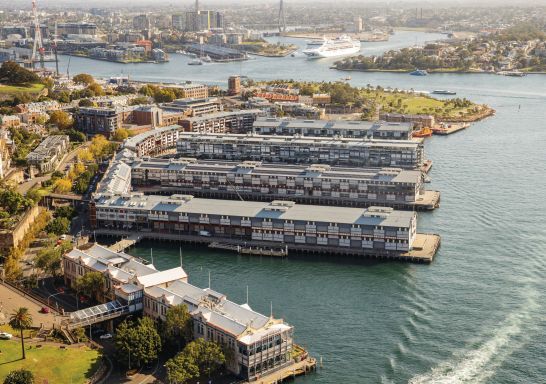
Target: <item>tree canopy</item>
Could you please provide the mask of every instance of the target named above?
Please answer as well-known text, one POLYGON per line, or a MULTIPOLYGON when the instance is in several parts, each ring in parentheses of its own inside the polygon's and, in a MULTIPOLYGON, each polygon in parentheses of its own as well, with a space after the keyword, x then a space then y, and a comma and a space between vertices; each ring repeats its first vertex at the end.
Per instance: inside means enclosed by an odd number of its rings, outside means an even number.
POLYGON ((5 61, 0 68, 0 82, 3 83, 13 85, 21 85, 33 83, 36 83, 40 81, 39 77, 34 73, 22 67, 18 64, 12 61, 5 61))
POLYGON ((49 124, 55 125, 56 126, 61 130, 65 130, 71 128, 73 124, 73 120, 67 112, 60 110, 55 110, 50 112, 49 124))
POLYGON ((104 290, 105 282, 105 278, 103 274, 99 272, 90 272, 86 274, 77 278, 75 282, 77 290, 86 294, 89 296, 96 296, 104 290))
POLYGON ((226 358, 221 346, 217 342, 206 341, 202 338, 198 338, 185 346, 184 350, 166 362, 165 366, 167 370, 167 376, 170 381, 178 384, 182 384, 191 379, 197 377, 201 374, 207 375, 209 377, 225 363, 226 358))
POLYGON ((10 317, 9 324, 13 329, 20 331, 20 335, 22 352, 22 358, 26 359, 24 343, 23 331, 28 328, 32 327, 33 321, 32 317, 28 310, 28 308, 24 307, 19 307, 16 311, 12 313, 10 317))
POLYGON ((127 320, 123 322, 118 326, 115 342, 116 353, 120 362, 126 365, 130 368, 136 366, 138 367, 157 359, 162 347, 161 339, 158 333, 153 320, 147 317, 139 318, 136 323, 127 320))
POLYGON ((82 73, 74 76, 72 80, 73 80, 74 83, 88 85, 95 83, 94 77, 89 74, 83 73, 82 73))
POLYGON ((162 335, 164 341, 169 341, 174 346, 180 346, 181 344, 185 344, 192 340, 193 332, 193 325, 191 316, 186 305, 184 304, 181 304, 172 306, 166 311, 165 320, 162 324, 162 335))
POLYGON ((9 372, 5 379, 4 378, 3 384, 34 384, 35 382, 34 376, 32 372, 28 370, 24 369, 20 369, 9 372))
POLYGON ((65 217, 57 217, 48 223, 48 224, 45 228, 47 232, 52 233, 56 235, 60 235, 65 234, 69 231, 70 224, 70 220, 65 217))

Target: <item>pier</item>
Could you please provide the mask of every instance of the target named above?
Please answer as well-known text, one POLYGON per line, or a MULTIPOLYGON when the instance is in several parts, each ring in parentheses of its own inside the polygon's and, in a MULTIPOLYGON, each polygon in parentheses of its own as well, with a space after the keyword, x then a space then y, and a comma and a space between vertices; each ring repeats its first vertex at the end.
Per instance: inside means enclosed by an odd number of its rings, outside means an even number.
POLYGON ((124 238, 123 238, 114 244, 109 247, 109 249, 115 252, 122 252, 134 245, 143 238, 137 233, 133 233, 124 238))
POLYGON ((437 126, 439 127, 432 128, 433 134, 438 135, 449 135, 467 128, 470 127, 470 123, 455 123, 451 124, 444 124, 441 126, 437 126))
POLYGON ((228 243, 217 242, 213 242, 208 245, 209 248, 214 249, 218 249, 232 251, 236 252, 239 254, 260 256, 283 257, 288 256, 288 248, 276 247, 255 247, 244 245, 228 243))
MULTIPOLYGON (((284 246, 287 254, 291 252, 309 255, 328 255, 346 257, 401 261, 416 263, 431 263, 440 245, 440 236, 436 234, 417 234, 411 251, 405 252, 390 251, 382 249, 366 249, 335 246, 327 246, 308 244, 292 244, 280 243, 276 248, 271 242, 237 238, 222 238, 179 233, 174 233, 143 231, 130 233, 124 230, 108 229, 98 229, 94 232, 98 235, 122 237, 134 235, 140 240, 145 239, 180 242, 184 243, 209 246, 214 243, 213 248, 237 252, 238 247, 268 250, 279 249, 284 246)), ((244 253, 256 255, 258 253, 244 253)), ((270 254, 266 256, 278 256, 270 254)))

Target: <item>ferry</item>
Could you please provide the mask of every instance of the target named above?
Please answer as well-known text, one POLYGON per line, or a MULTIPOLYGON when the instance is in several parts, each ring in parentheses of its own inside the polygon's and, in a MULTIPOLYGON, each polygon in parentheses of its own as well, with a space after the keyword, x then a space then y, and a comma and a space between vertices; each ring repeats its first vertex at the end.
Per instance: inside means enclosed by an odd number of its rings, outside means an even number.
POLYGON ((411 72, 410 71, 410 75, 417 76, 427 76, 428 74, 429 73, 425 70, 421 70, 417 69, 411 72))
POLYGON ((328 39, 316 40, 309 42, 306 48, 302 52, 309 58, 328 58, 349 55, 358 53, 361 49, 361 45, 360 41, 351 39, 348 35, 343 35, 333 39, 328 39))
POLYGON ((433 89, 432 94, 447 95, 456 95, 456 92, 452 91, 444 90, 434 90, 433 89))

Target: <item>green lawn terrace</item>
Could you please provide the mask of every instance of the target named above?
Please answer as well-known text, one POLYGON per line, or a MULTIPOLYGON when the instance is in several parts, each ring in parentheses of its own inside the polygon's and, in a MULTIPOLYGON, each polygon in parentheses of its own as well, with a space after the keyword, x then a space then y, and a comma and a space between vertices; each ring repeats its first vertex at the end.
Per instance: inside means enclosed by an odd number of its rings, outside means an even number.
POLYGON ((90 377, 94 374, 100 365, 101 358, 101 354, 98 350, 92 349, 81 344, 73 346, 66 346, 56 343, 25 342, 26 356, 26 360, 21 359, 21 345, 19 340, 13 339, 11 340, 0 340, 0 381, 1 383, 12 370, 25 369, 32 371, 35 377, 35 383, 65 383, 82 384, 87 382, 90 377))

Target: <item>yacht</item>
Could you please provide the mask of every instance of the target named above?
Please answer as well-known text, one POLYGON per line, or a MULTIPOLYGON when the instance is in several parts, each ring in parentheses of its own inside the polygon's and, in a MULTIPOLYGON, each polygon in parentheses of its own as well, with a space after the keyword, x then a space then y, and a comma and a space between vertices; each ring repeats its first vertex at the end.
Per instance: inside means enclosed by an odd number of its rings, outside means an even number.
POLYGON ((197 59, 192 60, 188 62, 188 65, 203 65, 204 63, 201 59, 197 58, 197 59))
POLYGON ((328 39, 316 40, 309 42, 306 48, 302 52, 309 58, 328 58, 349 55, 358 53, 361 49, 361 45, 360 41, 351 39, 348 35, 343 35, 333 39, 328 39))
POLYGON ((429 73, 425 70, 421 70, 417 69, 411 72, 410 71, 410 75, 417 76, 427 76, 428 74, 429 73))
POLYGON ((447 95, 456 95, 456 92, 452 91, 444 90, 434 90, 433 89, 432 94, 447 95))

